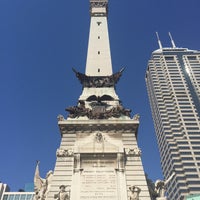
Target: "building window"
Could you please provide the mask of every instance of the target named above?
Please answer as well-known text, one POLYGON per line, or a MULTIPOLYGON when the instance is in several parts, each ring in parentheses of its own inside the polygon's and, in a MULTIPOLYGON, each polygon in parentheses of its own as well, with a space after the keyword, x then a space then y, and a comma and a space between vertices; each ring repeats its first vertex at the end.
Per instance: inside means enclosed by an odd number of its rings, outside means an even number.
POLYGON ((199 130, 199 127, 186 127, 188 131, 189 130, 199 130))
POLYGON ((165 60, 174 60, 174 57, 172 56, 165 56, 165 60))
POLYGON ((26 200, 31 200, 33 196, 30 194, 28 194, 26 198, 26 200))
POLYGON ((26 199, 26 195, 24 194, 21 195, 21 200, 25 200, 26 199))
POLYGON ((188 184, 195 184, 193 185, 197 184, 195 185, 200 185, 200 181, 188 181, 188 184))
POLYGON ((182 157, 182 160, 193 160, 193 158, 191 157, 182 157))
POLYGON ((188 60, 196 60, 196 56, 188 56, 188 58, 187 56, 188 60))
POLYGON ((4 195, 3 198, 3 200, 7 200, 8 199, 8 195, 4 195))
POLYGON ((13 200, 14 199, 14 195, 10 195, 9 198, 9 200, 13 200))
POLYGON ((20 199, 20 195, 15 195, 15 196, 14 200, 19 200, 20 199))

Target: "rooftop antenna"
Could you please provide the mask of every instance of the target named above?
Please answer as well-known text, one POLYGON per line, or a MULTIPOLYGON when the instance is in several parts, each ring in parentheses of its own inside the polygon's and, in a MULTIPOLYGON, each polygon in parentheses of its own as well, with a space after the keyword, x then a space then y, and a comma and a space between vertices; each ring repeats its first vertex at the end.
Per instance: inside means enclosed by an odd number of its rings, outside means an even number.
POLYGON ((160 40, 159 37, 158 32, 156 32, 158 42, 160 50, 161 48, 162 50, 162 45, 160 40))
POLYGON ((169 35, 171 42, 173 48, 176 48, 176 46, 172 37, 171 33, 169 31, 169 35))

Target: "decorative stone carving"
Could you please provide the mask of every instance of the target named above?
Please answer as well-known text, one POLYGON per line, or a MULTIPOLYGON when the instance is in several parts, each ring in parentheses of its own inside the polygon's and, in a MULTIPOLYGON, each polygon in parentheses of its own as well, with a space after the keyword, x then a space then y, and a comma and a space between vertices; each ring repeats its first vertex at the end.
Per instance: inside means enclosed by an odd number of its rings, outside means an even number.
POLYGON ((90 109, 86 108, 85 107, 85 102, 83 101, 79 101, 79 102, 78 106, 74 106, 66 108, 66 112, 67 111, 70 113, 68 117, 71 118, 75 118, 83 116, 87 116, 90 111, 90 109))
POLYGON ((98 143, 102 143, 103 141, 103 137, 102 133, 98 132, 97 132, 95 136, 95 141, 98 143))
POLYGON ((69 149, 57 149, 56 154, 57 157, 70 157, 74 155, 73 150, 69 149))
POLYGON ((65 120, 63 116, 62 115, 58 115, 57 117, 58 121, 64 121, 65 120))
POLYGON ((86 109, 84 105, 80 105, 67 108, 66 109, 69 113, 68 117, 71 118, 77 118, 81 117, 86 116, 90 119, 108 119, 112 117, 117 118, 121 117, 122 116, 126 116, 130 117, 131 110, 130 109, 126 109, 121 105, 119 105, 108 110, 107 111, 105 106, 100 104, 101 105, 95 106, 91 109, 87 108, 86 109))
POLYGON ((129 200, 139 200, 139 195, 141 191, 141 189, 139 187, 135 186, 131 186, 130 188, 129 186, 129 190, 131 191, 130 197, 129 195, 129 200))
POLYGON ((73 68, 74 73, 75 71, 76 76, 79 80, 80 82, 83 86, 84 87, 100 88, 101 87, 114 87, 115 85, 119 80, 121 76, 124 69, 123 67, 119 72, 118 72, 110 76, 88 76, 79 72, 78 72, 73 68))
POLYGON ((54 198, 58 200, 70 200, 70 189, 66 190, 66 186, 64 185, 62 185, 59 187, 60 191, 56 194, 55 193, 54 198))
POLYGON ((141 156, 141 150, 138 148, 136 147, 132 149, 128 149, 128 156, 141 156))
POLYGON ((35 169, 34 184, 34 188, 35 194, 34 199, 36 200, 40 199, 41 200, 45 200, 46 197, 48 193, 50 188, 53 175, 53 171, 51 170, 47 173, 45 179, 40 177, 39 172, 39 161, 37 161, 36 170, 35 169))
POLYGON ((164 198, 165 196, 166 186, 169 182, 175 175, 175 172, 173 172, 171 176, 166 180, 165 181, 163 180, 157 180, 155 183, 155 191, 158 195, 158 198, 157 199, 161 198, 159 197, 164 198))
POLYGON ((133 120, 139 120, 140 119, 140 115, 139 114, 135 114, 133 117, 133 120))
POLYGON ((90 0, 90 3, 92 7, 103 7, 107 6, 108 2, 108 0, 90 0))

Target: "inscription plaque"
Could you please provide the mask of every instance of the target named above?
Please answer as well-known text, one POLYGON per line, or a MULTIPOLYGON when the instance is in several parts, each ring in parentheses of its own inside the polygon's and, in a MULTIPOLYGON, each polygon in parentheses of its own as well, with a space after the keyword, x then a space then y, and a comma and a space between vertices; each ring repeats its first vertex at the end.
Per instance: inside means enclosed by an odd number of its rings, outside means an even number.
POLYGON ((102 168, 95 167, 93 168, 88 168, 87 170, 83 170, 82 174, 81 175, 81 186, 80 199, 83 200, 117 200, 117 188, 116 173, 114 169, 112 168, 106 168, 108 167, 102 168))
POLYGON ((83 155, 81 159, 81 168, 84 170, 81 172, 80 179, 80 200, 117 200, 117 184, 116 169, 115 171, 116 165, 116 154, 93 154, 92 156, 87 154, 88 155, 83 155))

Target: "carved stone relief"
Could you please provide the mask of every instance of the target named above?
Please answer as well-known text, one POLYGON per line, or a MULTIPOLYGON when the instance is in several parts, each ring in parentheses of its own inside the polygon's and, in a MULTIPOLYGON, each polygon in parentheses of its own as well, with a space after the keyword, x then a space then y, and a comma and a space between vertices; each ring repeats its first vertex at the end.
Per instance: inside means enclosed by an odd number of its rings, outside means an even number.
POLYGON ((127 156, 141 156, 141 152, 142 153, 140 149, 137 147, 133 148, 129 148, 127 151, 127 156))
POLYGON ((95 141, 98 143, 102 143, 103 141, 103 137, 102 133, 98 132, 97 132, 95 136, 95 141))
POLYGON ((74 155, 74 154, 73 150, 69 149, 57 149, 56 154, 57 157, 70 157, 74 155))

